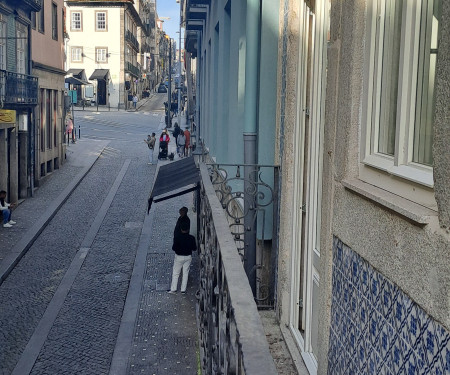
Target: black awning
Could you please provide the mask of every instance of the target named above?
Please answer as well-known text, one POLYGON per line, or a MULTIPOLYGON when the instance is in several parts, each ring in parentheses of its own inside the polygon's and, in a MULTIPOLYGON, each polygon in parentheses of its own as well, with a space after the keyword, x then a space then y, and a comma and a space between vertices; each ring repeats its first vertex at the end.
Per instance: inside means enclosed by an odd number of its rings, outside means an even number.
POLYGON ((65 79, 65 83, 68 83, 74 85, 89 85, 92 83, 84 81, 80 79, 73 77, 66 77, 65 79))
POLYGON ((74 77, 82 79, 82 75, 84 71, 84 69, 69 69, 67 72, 67 74, 72 74, 74 77))
POLYGON ((195 163, 193 155, 162 166, 158 169, 158 173, 154 183, 152 191, 148 200, 148 210, 149 212, 153 202, 158 202, 191 192, 199 188, 200 177, 200 173, 195 163))
POLYGON ((109 75, 109 69, 95 69, 91 76, 90 76, 89 80, 94 80, 92 79, 101 80, 106 80, 108 75, 109 75))
POLYGON ((87 82, 83 84, 89 84, 86 77, 85 70, 83 69, 70 69, 66 72, 66 76, 71 76, 84 82, 87 82))

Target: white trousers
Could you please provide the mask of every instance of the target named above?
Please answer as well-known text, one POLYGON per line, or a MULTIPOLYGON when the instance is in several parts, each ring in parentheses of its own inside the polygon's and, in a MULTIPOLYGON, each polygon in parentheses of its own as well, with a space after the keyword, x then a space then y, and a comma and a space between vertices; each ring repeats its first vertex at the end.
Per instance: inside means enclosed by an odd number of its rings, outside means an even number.
POLYGON ((170 290, 173 291, 177 291, 177 287, 179 276, 182 270, 183 273, 182 278, 181 288, 181 292, 185 292, 187 287, 188 277, 190 267, 192 259, 192 255, 186 256, 182 256, 175 254, 174 262, 173 267, 171 287, 170 290))
POLYGON ((153 164, 153 157, 154 149, 149 149, 149 162, 153 164))

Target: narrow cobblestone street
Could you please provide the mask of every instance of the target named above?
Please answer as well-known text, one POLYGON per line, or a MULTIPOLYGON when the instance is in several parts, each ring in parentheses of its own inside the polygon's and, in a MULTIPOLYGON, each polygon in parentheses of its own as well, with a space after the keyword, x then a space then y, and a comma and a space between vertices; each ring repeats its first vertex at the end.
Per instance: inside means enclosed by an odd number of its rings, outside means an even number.
POLYGON ((15 210, 14 217, 18 224, 12 229, 0 228, 0 255, 2 275, 0 289, 0 343, 0 374, 106 374, 110 373, 135 374, 195 374, 197 366, 197 331, 195 318, 196 256, 193 262, 187 295, 167 295, 173 257, 171 247, 172 235, 179 208, 184 205, 191 209, 192 195, 182 196, 165 204, 156 204, 148 217, 146 204, 156 170, 156 165, 148 165, 148 149, 144 141, 147 135, 161 130, 164 95, 155 95, 136 112, 109 112, 75 111, 75 126, 81 128, 81 139, 67 149, 67 163, 50 175, 41 187, 15 210), (138 311, 131 322, 125 319, 128 305, 138 311), (134 270, 141 265, 143 271, 142 277, 134 278, 134 270), (29 247, 24 256, 14 267, 14 260, 29 247), (144 258, 145 265, 137 264, 144 258), (135 306, 127 304, 134 299, 135 306))

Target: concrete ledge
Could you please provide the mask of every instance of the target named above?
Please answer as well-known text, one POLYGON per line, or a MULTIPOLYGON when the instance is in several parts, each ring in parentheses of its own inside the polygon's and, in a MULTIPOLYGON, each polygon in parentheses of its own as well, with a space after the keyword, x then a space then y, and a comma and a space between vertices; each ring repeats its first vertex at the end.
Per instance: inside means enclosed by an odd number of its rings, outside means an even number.
POLYGON ((363 197, 404 217, 417 225, 425 225, 429 224, 432 217, 436 217, 438 214, 436 211, 420 205, 402 197, 389 192, 357 179, 342 180, 342 185, 347 189, 363 197))

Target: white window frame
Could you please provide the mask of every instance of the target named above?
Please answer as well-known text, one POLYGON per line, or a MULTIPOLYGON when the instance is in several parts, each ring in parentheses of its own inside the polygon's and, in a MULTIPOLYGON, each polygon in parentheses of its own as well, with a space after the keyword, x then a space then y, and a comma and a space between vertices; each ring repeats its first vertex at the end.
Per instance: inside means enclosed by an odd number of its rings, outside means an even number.
POLYGON ((82 24, 83 20, 83 16, 81 11, 71 11, 70 27, 71 31, 81 31, 83 30, 83 26, 82 24), (75 19, 75 18, 78 14, 79 16, 79 20, 75 19), (77 24, 79 23, 79 27, 76 26, 78 26, 77 24))
POLYGON ((96 11, 95 14, 95 30, 100 32, 107 31, 108 31, 107 18, 107 11, 103 10, 104 11, 96 11), (104 15, 104 20, 99 20, 99 15, 104 15), (104 21, 104 27, 99 27, 101 22, 102 24, 104 21))
POLYGON ((95 52, 95 57, 96 63, 107 63, 108 61, 108 48, 106 47, 96 47, 95 52), (101 60, 101 57, 105 57, 103 58, 101 60), (105 52, 102 52, 103 51, 105 52))
POLYGON ((82 63, 83 61, 83 47, 79 46, 72 46, 71 49, 71 62, 76 63, 82 63), (79 51, 79 59, 78 58, 74 58, 74 56, 76 57, 78 56, 78 52, 76 55, 75 52, 78 51, 79 51))
POLYGON ((376 153, 378 140, 379 108, 373 107, 374 97, 379 99, 380 95, 378 84, 381 70, 377 71, 377 63, 381 58, 382 51, 376 52, 376 43, 381 41, 376 40, 377 21, 385 15, 377 14, 376 6, 391 0, 375 0, 368 5, 367 14, 366 60, 364 76, 364 89, 362 113, 360 173, 360 179, 364 181, 428 207, 435 208, 433 173, 433 167, 412 162, 413 154, 418 68, 419 44, 422 0, 408 0, 404 1, 402 12, 402 27, 399 65, 395 150, 394 156, 376 153))
POLYGON ((17 23, 16 30, 16 38, 17 36, 16 48, 17 50, 16 55, 17 73, 23 74, 27 74, 27 58, 28 42, 28 38, 27 27, 21 23, 17 23))

